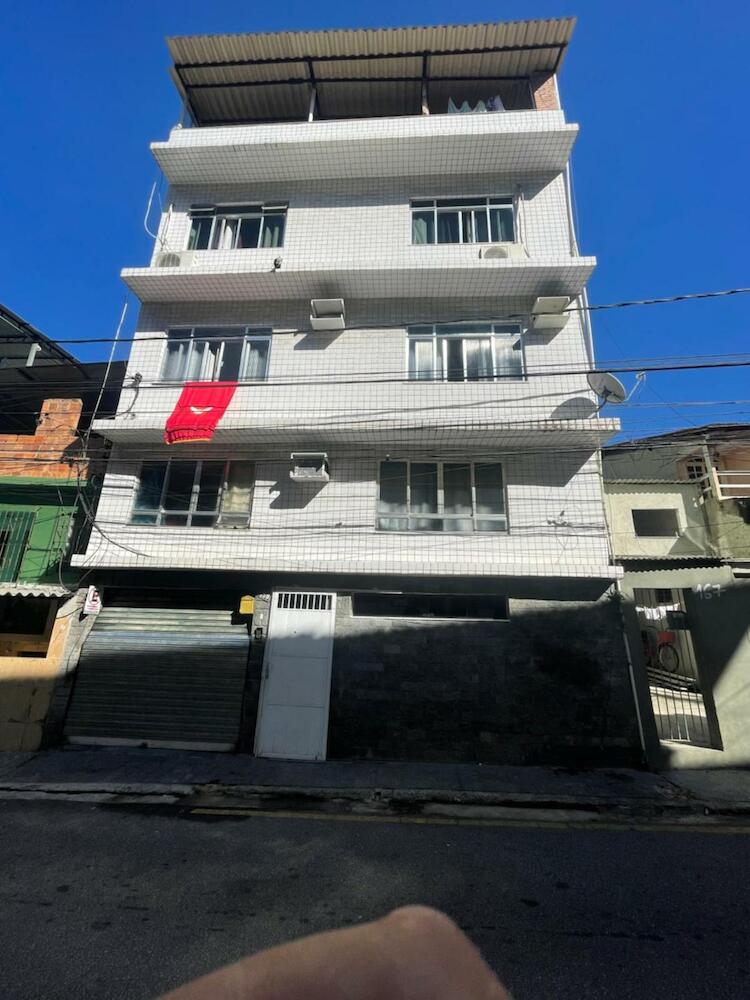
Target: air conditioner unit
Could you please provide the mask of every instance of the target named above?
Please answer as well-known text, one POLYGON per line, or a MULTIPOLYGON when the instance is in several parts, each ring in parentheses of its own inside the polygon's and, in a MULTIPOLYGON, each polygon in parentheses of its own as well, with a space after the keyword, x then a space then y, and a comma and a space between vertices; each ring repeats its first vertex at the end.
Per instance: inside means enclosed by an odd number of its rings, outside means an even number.
POLYGON ((569 296, 545 296, 536 298, 531 311, 531 327, 535 330, 553 333, 559 332, 567 323, 570 314, 565 311, 569 305, 571 300, 569 296))
POLYGON ((330 478, 329 467, 326 453, 291 453, 292 468, 289 474, 291 480, 297 482, 328 482, 330 478))
POLYGON ((479 252, 480 259, 496 260, 516 258, 524 258, 528 257, 525 247, 519 243, 505 243, 495 245, 482 247, 479 252))
POLYGON ((164 267, 187 267, 193 265, 194 251, 183 251, 179 252, 165 251, 156 254, 154 266, 161 268, 164 267))
POLYGON ((310 324, 313 330, 322 331, 343 330, 345 326, 345 308, 343 299, 312 299, 311 304, 310 324))

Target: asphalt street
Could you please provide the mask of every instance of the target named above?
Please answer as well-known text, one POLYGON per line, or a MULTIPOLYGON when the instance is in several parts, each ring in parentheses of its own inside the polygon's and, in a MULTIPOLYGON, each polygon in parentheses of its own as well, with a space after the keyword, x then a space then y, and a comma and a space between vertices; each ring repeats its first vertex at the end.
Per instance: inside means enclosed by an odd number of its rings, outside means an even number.
POLYGON ((0 993, 4 999, 143 1000, 245 954, 300 935, 370 919, 405 903, 425 903, 446 911, 466 930, 518 999, 657 998, 671 1000, 746 998, 750 993, 748 834, 423 824, 268 816, 205 816, 60 802, 0 801, 0 993))

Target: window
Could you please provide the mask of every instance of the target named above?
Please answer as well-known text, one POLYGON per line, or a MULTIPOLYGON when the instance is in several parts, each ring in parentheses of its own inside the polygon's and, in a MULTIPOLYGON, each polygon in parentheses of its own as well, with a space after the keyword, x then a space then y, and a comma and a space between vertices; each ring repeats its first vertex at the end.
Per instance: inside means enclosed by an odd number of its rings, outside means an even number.
POLYGON ((506 598, 490 595, 448 595, 414 594, 359 593, 352 596, 352 615, 357 616, 396 618, 424 618, 508 620, 508 602, 506 598))
POLYGON ((131 522, 137 524, 186 527, 247 527, 251 509, 254 480, 254 462, 201 461, 170 460, 165 462, 143 462, 131 522))
POLYGON ((515 242, 515 226, 513 196, 446 199, 413 200, 411 204, 412 220, 412 244, 441 244, 515 242))
POLYGON ((51 616, 52 602, 47 598, 21 596, 17 595, 0 596, 0 634, 16 634, 40 636, 47 634, 51 629, 51 616))
POLYGON ((377 529, 387 531, 417 531, 465 533, 507 531, 507 523, 502 468, 499 463, 445 463, 388 460, 380 463, 377 529))
POLYGON ((677 514, 677 509, 632 509, 632 515, 633 523, 636 536, 643 537, 673 537, 679 535, 679 528, 677 514))
POLYGON ((221 250, 283 247, 287 206, 283 205, 238 205, 195 207, 190 212, 191 226, 187 250, 221 250))
POLYGON ((686 478, 690 481, 699 481, 704 479, 707 474, 706 464, 702 457, 690 457, 685 462, 685 470, 686 478))
POLYGON ((162 381, 244 381, 266 379, 271 338, 270 331, 247 328, 217 328, 172 329, 168 333, 166 351, 162 371, 162 381))
POLYGON ((408 330, 409 380, 466 381, 504 379, 522 379, 524 375, 523 345, 520 327, 515 324, 490 324, 463 323, 412 326, 408 330))

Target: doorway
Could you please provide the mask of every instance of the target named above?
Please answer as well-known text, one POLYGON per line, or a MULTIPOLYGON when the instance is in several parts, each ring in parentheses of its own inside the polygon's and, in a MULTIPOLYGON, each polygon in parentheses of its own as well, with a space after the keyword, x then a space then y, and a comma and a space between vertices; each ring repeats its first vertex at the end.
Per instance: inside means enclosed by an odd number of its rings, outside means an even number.
POLYGON ((303 760, 323 760, 326 756, 336 595, 332 593, 276 591, 272 594, 267 643, 264 660, 255 746, 256 756, 303 760))

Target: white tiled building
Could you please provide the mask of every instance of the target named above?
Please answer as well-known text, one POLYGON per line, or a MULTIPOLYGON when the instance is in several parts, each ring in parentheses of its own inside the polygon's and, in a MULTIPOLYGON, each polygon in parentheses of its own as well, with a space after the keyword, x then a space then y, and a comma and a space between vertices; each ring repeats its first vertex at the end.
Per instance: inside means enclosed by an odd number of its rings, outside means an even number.
MULTIPOLYGON (((566 165, 578 130, 560 110, 556 74, 573 25, 565 20, 434 28, 172 38, 173 76, 186 106, 183 123, 151 148, 169 184, 151 262, 123 270, 123 279, 143 303, 118 416, 95 426, 114 446, 88 551, 76 560, 106 586, 134 588, 164 589, 213 587, 257 598, 252 631, 267 643, 261 692, 256 752, 279 756, 325 756, 332 660, 331 726, 338 710, 343 733, 358 727, 338 705, 344 667, 358 658, 342 642, 369 619, 372 634, 401 627, 435 629, 437 622, 486 631, 491 649, 508 643, 514 617, 598 599, 614 578, 605 528, 598 447, 619 428, 606 410, 601 416, 585 378, 594 361, 583 296, 596 260, 578 252, 566 165), (239 382, 209 443, 165 445, 163 431, 187 381, 239 382), (296 674, 270 651, 308 626, 313 609, 319 620, 307 630, 321 642, 319 710, 300 723, 296 674), (315 330, 310 316, 321 300, 341 300, 342 330, 315 330), (300 464, 321 470, 317 480, 290 478, 300 464)), ((329 734, 337 755, 401 755, 390 743, 363 746, 329 734)), ((504 760, 503 737, 486 723, 469 740, 504 760)), ((429 732, 410 753, 434 757, 429 732)))

